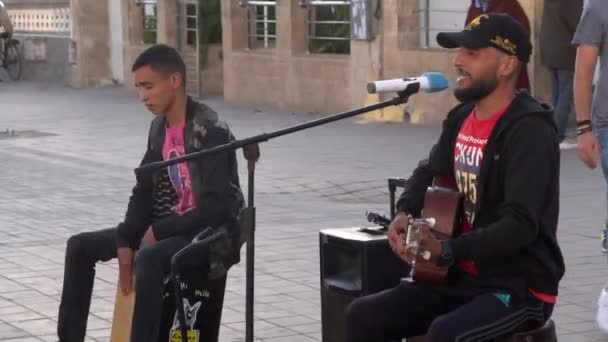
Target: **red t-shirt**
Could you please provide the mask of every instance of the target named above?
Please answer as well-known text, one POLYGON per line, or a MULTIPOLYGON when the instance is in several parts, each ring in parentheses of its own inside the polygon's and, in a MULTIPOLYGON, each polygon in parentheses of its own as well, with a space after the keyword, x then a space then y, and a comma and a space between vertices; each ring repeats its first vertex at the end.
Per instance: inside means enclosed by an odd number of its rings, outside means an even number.
MULTIPOLYGON (((459 190, 464 196, 463 206, 465 217, 462 229, 463 233, 471 232, 475 218, 475 211, 478 193, 478 178, 484 151, 488 140, 497 122, 505 112, 508 107, 506 107, 488 118, 483 120, 478 119, 474 109, 465 120, 462 125, 456 140, 454 155, 454 165, 456 182, 459 190)), ((455 262, 460 269, 469 274, 475 276, 479 274, 475 264, 472 260, 459 259, 455 262)), ((531 293, 541 300, 550 303, 555 303, 555 296, 545 294, 530 290, 531 293)))

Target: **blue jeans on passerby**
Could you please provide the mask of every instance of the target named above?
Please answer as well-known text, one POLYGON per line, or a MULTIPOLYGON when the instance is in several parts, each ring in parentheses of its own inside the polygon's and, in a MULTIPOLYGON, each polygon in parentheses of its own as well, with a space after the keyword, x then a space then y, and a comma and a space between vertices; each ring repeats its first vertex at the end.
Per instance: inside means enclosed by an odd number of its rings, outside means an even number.
MULTIPOLYGON (((601 150, 601 163, 602 171, 606 181, 607 186, 608 184, 608 127, 603 127, 595 128, 594 126, 594 130, 599 142, 601 150)), ((607 206, 608 204, 608 190, 607 192, 607 206)), ((608 205, 607 207, 607 215, 608 213, 608 205)))
MULTIPOLYGON (((599 142, 601 150, 601 165, 603 174, 607 185, 608 185, 608 127, 594 127, 594 130, 599 142)), ((607 253, 608 249, 608 189, 606 192, 606 213, 605 219, 606 221, 602 235, 602 250, 607 253)))
POLYGON ((574 72, 573 70, 552 68, 550 70, 552 82, 552 103, 554 110, 555 119, 558 127, 558 131, 559 141, 562 142, 565 138, 570 114, 572 113, 574 108, 573 91, 573 82, 574 72))

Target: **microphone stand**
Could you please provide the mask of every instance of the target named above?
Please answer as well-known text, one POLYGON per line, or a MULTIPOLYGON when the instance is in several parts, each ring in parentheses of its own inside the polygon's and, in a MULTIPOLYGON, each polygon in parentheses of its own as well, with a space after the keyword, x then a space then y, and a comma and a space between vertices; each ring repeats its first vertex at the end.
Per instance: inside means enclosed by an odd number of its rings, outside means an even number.
MULTIPOLYGON (((247 225, 250 229, 247 240, 246 281, 246 342, 253 342, 254 302, 254 256, 255 224, 254 189, 254 173, 255 165, 260 155, 258 143, 267 141, 274 138, 339 120, 391 106, 395 106, 406 103, 411 95, 418 92, 420 87, 418 83, 411 83, 395 97, 389 100, 354 110, 322 118, 269 133, 265 133, 240 140, 235 140, 229 143, 175 158, 170 160, 150 163, 136 168, 135 173, 147 172, 197 158, 202 158, 206 156, 228 150, 243 148, 245 156, 248 162, 248 205, 246 209, 245 220, 247 225)), ((177 303, 177 310, 183 310, 181 303, 177 303)), ((182 340, 186 342, 186 336, 182 335, 182 340)))

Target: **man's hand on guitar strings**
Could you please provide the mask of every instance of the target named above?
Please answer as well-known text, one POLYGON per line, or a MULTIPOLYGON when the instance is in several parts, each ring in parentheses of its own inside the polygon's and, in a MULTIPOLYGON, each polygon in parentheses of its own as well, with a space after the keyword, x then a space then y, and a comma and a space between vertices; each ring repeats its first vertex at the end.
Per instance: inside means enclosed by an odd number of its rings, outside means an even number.
POLYGON ((401 259, 406 263, 411 265, 411 264, 414 259, 413 249, 412 248, 408 248, 408 246, 404 244, 398 254, 401 259))
POLYGON ((417 261, 429 261, 434 264, 437 264, 437 262, 442 253, 442 246, 441 241, 437 239, 431 230, 428 226, 422 226, 420 230, 419 251, 417 261), (430 259, 424 259, 425 253, 427 257, 428 255, 427 250, 430 254, 430 259))

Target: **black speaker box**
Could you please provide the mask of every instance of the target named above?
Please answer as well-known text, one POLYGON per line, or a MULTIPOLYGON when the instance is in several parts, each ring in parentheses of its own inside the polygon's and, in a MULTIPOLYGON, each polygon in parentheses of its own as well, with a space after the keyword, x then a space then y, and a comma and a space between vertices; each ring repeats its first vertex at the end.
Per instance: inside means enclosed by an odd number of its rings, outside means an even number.
POLYGON ((357 227, 353 228, 324 229, 320 231, 320 260, 322 332, 322 342, 344 342, 345 332, 345 311, 348 305, 357 297, 375 293, 396 286, 407 271, 406 266, 392 251, 389 246, 386 235, 378 226, 364 231, 357 227))

